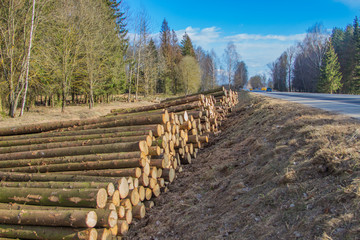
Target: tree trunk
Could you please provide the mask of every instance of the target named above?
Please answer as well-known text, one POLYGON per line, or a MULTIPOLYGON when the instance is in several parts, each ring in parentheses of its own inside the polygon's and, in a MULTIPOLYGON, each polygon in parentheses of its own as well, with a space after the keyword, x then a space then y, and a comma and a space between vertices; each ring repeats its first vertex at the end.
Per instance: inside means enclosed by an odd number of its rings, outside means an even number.
POLYGON ((0 237, 15 238, 26 239, 49 240, 96 240, 98 235, 96 229, 92 228, 84 229, 80 229, 60 227, 35 226, 30 226, 8 225, 0 225, 0 237))
POLYGON ((0 188, 0 202, 7 203, 11 202, 20 203, 24 203, 32 205, 55 206, 80 207, 99 208, 104 208, 106 204, 107 200, 107 193, 104 188, 98 189, 54 189, 32 188, 14 188, 7 187, 3 188, 0 188))
POLYGON ((166 108, 172 106, 174 106, 191 102, 198 101, 204 101, 204 95, 200 94, 200 95, 191 96, 189 97, 185 97, 180 99, 168 101, 152 105, 140 107, 123 109, 116 109, 111 111, 111 112, 124 113, 129 113, 142 112, 160 109, 166 108))
POLYGON ((99 182, 9 182, 1 181, 0 183, 0 187, 23 188, 37 188, 58 189, 56 188, 65 189, 98 189, 103 188, 107 190, 108 195, 112 195, 115 191, 115 187, 113 183, 99 182))
POLYGON ((139 151, 135 152, 127 152, 119 153, 99 154, 83 155, 75 156, 70 156, 51 158, 28 159, 0 161, 0 168, 11 168, 29 166, 48 165, 52 164, 73 163, 77 163, 93 161, 101 161, 112 160, 127 159, 138 158, 147 159, 144 153, 139 151))
POLYGON ((104 209, 98 209, 94 210, 97 216, 97 222, 96 227, 102 227, 111 228, 115 226, 117 224, 118 216, 116 212, 117 211, 112 211, 104 209))
MULTIPOLYGON (((90 128, 94 126, 104 128, 102 127, 125 126, 141 125, 158 124, 165 124, 169 119, 169 115, 166 111, 165 113, 158 115, 159 114, 149 116, 145 115, 139 116, 118 116, 110 118, 97 118, 82 120, 76 120, 64 121, 52 122, 15 127, 10 127, 0 128, 0 136, 16 135, 34 133, 39 133, 53 130, 63 128, 67 128, 72 127, 79 126, 89 125, 90 128)), ((83 128, 77 127, 77 130, 81 130, 83 128)))
POLYGON ((147 160, 143 159, 136 158, 134 159, 124 159, 118 160, 100 161, 101 162, 94 161, 90 162, 70 163, 58 164, 44 165, 36 166, 22 167, 14 168, 0 169, 3 171, 17 172, 36 173, 56 172, 73 171, 97 170, 106 169, 118 169, 123 168, 144 167, 147 160))
POLYGON ((88 139, 84 135, 82 140, 71 141, 69 138, 69 141, 63 142, 45 143, 41 144, 23 145, 19 146, 3 147, 0 148, 0 154, 21 152, 41 150, 46 150, 62 148, 85 146, 100 145, 116 143, 128 143, 132 142, 145 141, 149 147, 152 142, 152 137, 144 135, 142 136, 120 137, 102 138, 92 139, 88 139))
POLYGON ((140 151, 145 153, 143 154, 148 154, 148 147, 146 141, 139 141, 141 142, 119 143, 110 144, 87 146, 71 147, 63 149, 64 148, 60 148, 41 150, 30 152, 21 152, 5 154, 0 154, 0 160, 7 160, 24 159, 47 158, 65 156, 70 156, 90 154, 108 153, 125 152, 140 151))
POLYGON ((94 211, 74 210, 57 210, 53 211, 49 210, 8 210, 0 209, 0 224, 28 225, 45 226, 56 226, 82 228, 91 228, 97 226, 97 215, 94 211))
POLYGON ((71 141, 88 140, 103 138, 115 138, 122 139, 118 142, 127 141, 131 142, 140 140, 144 140, 146 137, 145 135, 152 136, 151 130, 136 131, 130 132, 118 132, 113 129, 99 129, 100 131, 93 131, 96 132, 101 132, 101 130, 105 133, 95 134, 91 134, 87 135, 85 131, 76 131, 73 133, 77 135, 72 136, 68 134, 73 132, 65 132, 56 134, 52 132, 53 137, 49 136, 49 137, 38 138, 32 135, 22 135, 28 138, 20 139, 23 136, 19 136, 19 139, 15 140, 8 140, 0 141, 0 150, 5 147, 40 144, 53 143, 67 142, 71 141), (84 136, 79 134, 84 133, 84 136))
POLYGON ((139 168, 124 168, 122 169, 113 169, 99 170, 79 171, 75 171, 61 172, 61 174, 68 175, 76 175, 95 176, 101 176, 120 177, 130 177, 139 178, 141 175, 141 169, 139 168))

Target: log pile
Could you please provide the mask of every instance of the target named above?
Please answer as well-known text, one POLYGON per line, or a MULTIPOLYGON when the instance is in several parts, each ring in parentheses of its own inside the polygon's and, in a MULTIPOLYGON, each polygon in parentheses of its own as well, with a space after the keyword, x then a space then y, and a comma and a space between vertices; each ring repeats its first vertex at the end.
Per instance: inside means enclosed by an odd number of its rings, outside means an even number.
POLYGON ((199 151, 213 134, 218 133, 221 122, 237 103, 237 93, 221 88, 199 94, 165 100, 155 105, 126 109, 114 109, 106 116, 93 119, 37 124, 11 128, 0 128, 0 237, 9 238, 44 239, 116 239, 126 234, 133 219, 144 218, 146 210, 154 205, 152 199, 169 190, 167 186, 175 179, 177 172, 183 171, 182 165, 191 163, 199 151))

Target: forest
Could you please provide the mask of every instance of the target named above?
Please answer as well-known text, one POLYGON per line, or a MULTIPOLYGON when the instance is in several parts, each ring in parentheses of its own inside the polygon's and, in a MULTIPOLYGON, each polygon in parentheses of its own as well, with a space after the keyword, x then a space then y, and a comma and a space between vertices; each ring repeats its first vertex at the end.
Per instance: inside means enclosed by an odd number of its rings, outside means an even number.
POLYGON ((284 51, 276 61, 268 65, 271 73, 271 81, 268 83, 275 89, 279 91, 317 92, 324 93, 360 94, 360 30, 358 17, 355 17, 353 24, 346 25, 345 29, 335 27, 330 35, 322 24, 316 24, 309 28, 303 41, 298 43, 284 51))
MULTIPOLYGON (((165 18, 162 24, 158 39, 151 34, 149 28, 150 21, 145 11, 140 11, 130 20, 130 10, 123 1, 115 0, 0 0, 0 112, 5 112, 12 117, 23 115, 24 111, 37 104, 53 107, 61 107, 63 112, 67 104, 88 104, 90 109, 98 102, 107 102, 118 99, 120 95, 128 101, 137 100, 140 96, 149 96, 157 94, 187 94, 214 88, 217 84, 217 72, 218 59, 214 51, 207 52, 199 46, 195 47, 186 32, 180 41, 174 30, 170 28, 165 18)), ((245 74, 246 66, 243 62, 240 66, 245 74)), ((232 48, 228 54, 232 54, 232 48)))

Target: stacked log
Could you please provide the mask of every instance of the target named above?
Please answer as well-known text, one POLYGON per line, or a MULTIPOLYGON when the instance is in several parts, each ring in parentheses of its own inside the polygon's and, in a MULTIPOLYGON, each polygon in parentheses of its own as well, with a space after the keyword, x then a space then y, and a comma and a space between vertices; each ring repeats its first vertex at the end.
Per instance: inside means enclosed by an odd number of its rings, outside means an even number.
POLYGON ((93 119, 37 124, 13 128, 0 128, 0 214, 0 237, 9 238, 44 239, 103 239, 120 237, 125 235, 134 219, 141 219, 154 204, 153 198, 168 190, 168 186, 176 177, 176 173, 183 170, 182 165, 191 163, 196 157, 198 152, 208 141, 211 134, 218 132, 219 125, 237 102, 237 94, 221 88, 199 94, 173 99, 168 99, 150 106, 126 109, 114 109, 106 116, 93 119))

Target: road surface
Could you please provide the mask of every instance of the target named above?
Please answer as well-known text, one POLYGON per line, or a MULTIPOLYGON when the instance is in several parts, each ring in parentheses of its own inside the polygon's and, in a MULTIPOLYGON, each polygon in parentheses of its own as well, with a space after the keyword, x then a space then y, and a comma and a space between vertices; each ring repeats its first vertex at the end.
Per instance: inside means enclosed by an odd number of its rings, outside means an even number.
POLYGON ((291 101, 307 105, 325 110, 347 115, 354 118, 360 119, 360 95, 329 94, 307 93, 278 92, 254 92, 256 93, 275 98, 279 98, 284 100, 291 101))

